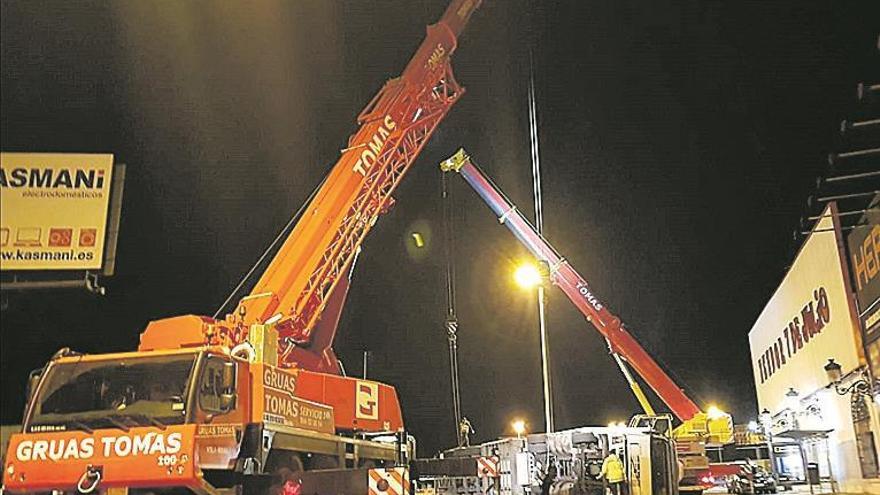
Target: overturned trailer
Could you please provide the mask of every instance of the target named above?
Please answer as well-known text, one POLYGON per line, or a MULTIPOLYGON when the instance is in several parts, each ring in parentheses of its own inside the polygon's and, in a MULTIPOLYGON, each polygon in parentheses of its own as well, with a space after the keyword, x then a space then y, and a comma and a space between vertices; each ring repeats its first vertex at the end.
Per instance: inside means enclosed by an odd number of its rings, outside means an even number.
POLYGON ((475 446, 452 449, 433 459, 419 459, 413 462, 412 476, 417 493, 443 495, 472 495, 489 493, 502 495, 522 495, 542 493, 543 486, 549 486, 550 493, 588 495, 601 495, 605 493, 605 481, 599 478, 603 461, 613 449, 617 451, 625 466, 626 482, 629 495, 673 495, 678 493, 678 466, 676 460, 674 443, 669 437, 646 428, 620 427, 583 427, 549 434, 542 433, 519 437, 505 438, 475 446))

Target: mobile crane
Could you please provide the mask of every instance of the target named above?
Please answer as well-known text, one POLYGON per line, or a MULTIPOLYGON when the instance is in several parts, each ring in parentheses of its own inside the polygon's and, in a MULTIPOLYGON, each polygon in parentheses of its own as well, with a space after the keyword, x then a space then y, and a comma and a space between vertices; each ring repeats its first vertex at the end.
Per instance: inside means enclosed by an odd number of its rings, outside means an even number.
POLYGON ((85 356, 64 349, 30 377, 22 433, 12 436, 3 471, 4 487, 11 492, 137 490, 177 487, 198 493, 299 485, 312 493, 366 493, 368 485, 406 488, 405 461, 410 452, 397 395, 392 385, 343 376, 332 345, 350 282, 350 273, 363 240, 377 220, 394 203, 391 195, 438 125, 464 91, 453 76, 450 59, 464 28, 481 0, 453 0, 439 21, 427 28, 427 35, 401 75, 387 82, 357 117, 358 128, 253 289, 225 319, 188 315, 151 321, 143 332, 136 352, 85 356))
POLYGON ((705 444, 724 444, 732 442, 733 428, 731 416, 712 406, 705 412, 677 385, 626 329, 621 322, 596 295, 586 281, 531 224, 500 190, 470 158, 463 148, 440 164, 441 170, 458 172, 491 209, 499 219, 546 269, 550 281, 559 288, 601 335, 606 339, 611 353, 647 414, 633 416, 631 427, 648 427, 661 431, 671 431, 671 418, 655 415, 654 411, 640 387, 627 370, 626 363, 637 372, 681 422, 671 433, 675 440, 683 475, 681 491, 701 491, 708 486, 702 478, 708 474, 709 464, 705 452, 705 444))

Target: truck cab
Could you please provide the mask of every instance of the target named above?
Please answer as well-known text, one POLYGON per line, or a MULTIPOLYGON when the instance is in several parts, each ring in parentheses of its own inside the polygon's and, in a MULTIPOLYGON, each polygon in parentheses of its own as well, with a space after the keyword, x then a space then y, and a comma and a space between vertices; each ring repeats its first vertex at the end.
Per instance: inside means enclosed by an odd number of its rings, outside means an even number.
MULTIPOLYGON (((55 490, 85 493, 109 489, 158 491, 173 488, 202 493, 248 486, 258 492, 303 477, 311 470, 369 468, 401 465, 408 455, 405 440, 401 446, 398 435, 390 435, 391 440, 375 437, 378 433, 338 430, 335 409, 324 402, 327 380, 341 379, 294 369, 287 369, 233 355, 221 346, 202 346, 188 348, 95 355, 82 355, 62 349, 43 368, 32 373, 28 386, 28 400, 21 432, 11 437, 3 471, 4 488, 12 492, 46 492, 55 490)), ((357 418, 356 402, 339 414, 348 425, 357 418)), ((346 379, 361 387, 384 391, 376 382, 346 379)))
POLYGON ((86 492, 97 487, 128 486, 202 485, 207 470, 234 467, 249 419, 250 398, 247 373, 239 372, 243 363, 218 349, 202 348, 95 355, 83 355, 62 349, 43 368, 31 374, 21 433, 11 438, 4 468, 4 487, 11 491, 76 490, 86 492))
POLYGON ((31 377, 30 398, 23 424, 23 431, 30 433, 69 431, 85 431, 108 428, 126 429, 133 427, 162 427, 198 422, 211 422, 218 416, 228 416, 237 407, 236 365, 230 356, 205 348, 191 350, 157 351, 88 356, 66 353, 50 361, 44 369, 31 377))

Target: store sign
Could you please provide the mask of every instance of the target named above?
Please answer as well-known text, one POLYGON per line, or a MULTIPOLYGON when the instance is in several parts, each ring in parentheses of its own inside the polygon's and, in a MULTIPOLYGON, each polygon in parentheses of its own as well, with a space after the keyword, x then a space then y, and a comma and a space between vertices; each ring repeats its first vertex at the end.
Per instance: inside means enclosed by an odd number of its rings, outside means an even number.
POLYGON ((803 396, 827 386, 827 378, 823 367, 832 357, 847 372, 859 366, 858 347, 858 326, 847 290, 842 254, 839 245, 840 234, 833 219, 834 207, 830 205, 805 242, 785 277, 759 316, 748 335, 759 405, 759 409, 767 408, 775 413, 785 409, 786 394, 791 387, 803 396))
POLYGON ((812 342, 816 342, 817 337, 831 320, 830 306, 828 301, 827 292, 823 286, 813 291, 813 300, 806 303, 797 315, 793 316, 777 338, 765 351, 758 360, 761 383, 767 380, 780 370, 799 352, 812 342))
MULTIPOLYGON (((850 269, 853 279, 853 289, 857 297, 859 311, 867 330, 878 323, 880 319, 880 304, 877 303, 880 298, 880 212, 874 211, 867 211, 846 239, 849 252, 850 269)), ((874 208, 880 207, 880 193, 871 202, 874 208)))
POLYGON ((113 154, 5 153, 0 154, 0 270, 43 270, 98 269, 102 266, 113 169, 113 154))

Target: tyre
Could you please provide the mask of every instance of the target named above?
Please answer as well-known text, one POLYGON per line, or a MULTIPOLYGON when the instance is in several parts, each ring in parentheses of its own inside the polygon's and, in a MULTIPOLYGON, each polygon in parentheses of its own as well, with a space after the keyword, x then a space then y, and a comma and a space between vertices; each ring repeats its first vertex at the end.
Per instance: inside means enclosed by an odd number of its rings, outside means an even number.
POLYGON ((282 451, 270 453, 266 463, 266 467, 264 472, 271 475, 271 479, 267 493, 270 495, 280 495, 283 491, 285 485, 289 482, 298 483, 300 475, 304 470, 302 460, 298 454, 292 452, 282 451))

